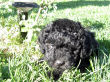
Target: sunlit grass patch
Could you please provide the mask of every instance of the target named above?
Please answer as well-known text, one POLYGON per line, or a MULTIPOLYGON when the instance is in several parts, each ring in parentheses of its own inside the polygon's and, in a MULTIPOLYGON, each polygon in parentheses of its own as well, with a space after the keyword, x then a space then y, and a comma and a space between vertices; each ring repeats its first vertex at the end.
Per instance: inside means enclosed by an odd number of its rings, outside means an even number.
MULTIPOLYGON (((43 29, 45 25, 54 20, 60 18, 68 18, 74 21, 80 21, 83 26, 87 28, 91 31, 96 33, 95 34, 96 38, 100 46, 99 47, 99 52, 98 56, 90 58, 90 67, 87 68, 86 72, 82 73, 78 69, 74 69, 66 70, 63 74, 58 81, 59 82, 86 82, 91 81, 98 82, 102 81, 103 82, 109 82, 110 80, 110 30, 110 18, 109 20, 110 14, 110 1, 90 0, 91 1, 85 0, 56 0, 54 4, 58 7, 54 10, 50 9, 47 14, 40 15, 39 20, 34 27, 31 26, 34 20, 37 13, 38 9, 33 9, 33 10, 29 12, 29 17, 28 22, 25 23, 27 26, 34 30, 34 35, 31 42, 27 42, 25 39, 21 44, 20 42, 21 38, 19 36, 19 24, 17 20, 17 16, 16 9, 9 5, 4 5, 7 3, 0 5, 0 81, 7 82, 23 82, 21 81, 30 82, 54 82, 52 77, 49 79, 47 72, 52 69, 45 63, 47 62, 41 63, 39 63, 38 60, 39 59, 43 56, 40 51, 39 48, 37 40, 39 32, 43 29)), ((40 3, 40 0, 37 0, 38 4, 40 3)))

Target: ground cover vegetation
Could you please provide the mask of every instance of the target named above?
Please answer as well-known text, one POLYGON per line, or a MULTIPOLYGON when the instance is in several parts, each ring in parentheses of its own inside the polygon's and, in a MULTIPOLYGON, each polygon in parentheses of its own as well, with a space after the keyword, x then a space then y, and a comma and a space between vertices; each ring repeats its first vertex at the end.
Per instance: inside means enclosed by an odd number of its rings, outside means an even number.
MULTIPOLYGON (((53 77, 49 78, 47 74, 47 72, 52 69, 47 65, 47 63, 46 62, 40 63, 37 60, 43 56, 40 51, 39 48, 37 39, 40 31, 47 24, 56 19, 61 18, 67 18, 72 20, 81 22, 82 25, 87 28, 92 32, 95 32, 95 36, 100 46, 98 56, 90 58, 90 67, 88 67, 84 73, 80 73, 80 69, 79 71, 78 69, 73 67, 73 69, 67 70, 63 73, 63 75, 59 78, 58 82, 86 82, 90 81, 95 82, 109 82, 110 80, 110 18, 109 20, 110 14, 110 1, 108 0, 55 0, 51 5, 47 6, 44 7, 44 8, 39 15, 39 17, 35 25, 33 27, 32 25, 34 21, 35 23, 37 13, 40 9, 34 9, 30 11, 29 12, 29 18, 26 22, 22 21, 22 23, 24 23, 26 28, 21 28, 26 31, 31 29, 34 30, 32 39, 29 43, 25 38, 24 40, 20 37, 19 36, 19 24, 17 18, 17 12, 15 8, 11 6, 11 1, 14 1, 12 0, 2 0, 3 2, 4 3, 0 3, 0 81, 3 82, 50 82, 54 82, 53 77)), ((37 2, 36 3, 40 4, 42 0, 34 0, 37 2)))

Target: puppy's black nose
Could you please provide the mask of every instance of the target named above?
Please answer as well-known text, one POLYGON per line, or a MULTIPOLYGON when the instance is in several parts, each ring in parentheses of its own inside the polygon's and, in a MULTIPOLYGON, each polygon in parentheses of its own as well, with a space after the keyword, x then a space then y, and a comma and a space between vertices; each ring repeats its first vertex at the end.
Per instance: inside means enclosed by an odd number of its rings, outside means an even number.
POLYGON ((56 60, 54 64, 55 67, 59 67, 65 64, 64 61, 56 60))

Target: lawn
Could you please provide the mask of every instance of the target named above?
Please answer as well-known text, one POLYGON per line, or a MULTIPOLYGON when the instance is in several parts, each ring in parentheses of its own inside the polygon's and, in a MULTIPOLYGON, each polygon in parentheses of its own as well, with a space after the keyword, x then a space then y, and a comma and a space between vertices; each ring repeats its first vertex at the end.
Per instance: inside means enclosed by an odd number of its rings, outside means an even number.
MULTIPOLYGON (((34 31, 32 41, 28 42, 26 41, 28 40, 24 40, 19 37, 19 24, 17 20, 17 13, 15 8, 10 5, 9 0, 5 0, 6 2, 2 4, 0 4, 0 82, 54 82, 53 78, 48 78, 47 73, 47 72, 52 69, 45 63, 47 62, 39 63, 37 60, 43 56, 40 51, 39 48, 37 39, 40 31, 45 25, 54 20, 60 18, 67 18, 72 20, 81 22, 81 23, 84 27, 89 29, 90 31, 95 32, 95 36, 100 46, 99 51, 99 53, 97 57, 92 57, 90 60, 90 67, 88 67, 84 73, 81 73, 79 69, 74 69, 66 70, 63 74, 59 79, 58 82, 89 82, 87 81, 94 82, 109 82, 110 80, 110 29, 110 18, 109 20, 110 14, 110 0, 55 0, 55 1, 52 6, 47 10, 43 11, 39 17, 39 19, 35 26, 33 27, 30 25, 34 22, 38 9, 33 9, 33 10, 29 12, 29 19, 25 22, 26 28, 23 29, 27 30, 27 28, 35 30, 34 31)), ((39 5, 40 1, 41 0, 35 0, 39 5)))

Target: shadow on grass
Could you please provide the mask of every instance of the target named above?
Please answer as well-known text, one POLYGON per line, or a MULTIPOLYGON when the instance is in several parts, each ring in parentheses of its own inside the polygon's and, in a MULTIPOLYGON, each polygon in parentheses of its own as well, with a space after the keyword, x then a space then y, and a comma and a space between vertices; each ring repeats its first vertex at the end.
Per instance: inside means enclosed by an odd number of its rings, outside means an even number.
POLYGON ((92 20, 92 21, 88 19, 84 19, 84 21, 83 21, 85 26, 89 27, 91 30, 91 28, 96 29, 104 28, 104 26, 105 24, 98 21, 92 20))
POLYGON ((99 46, 99 51, 98 58, 100 62, 99 65, 101 66, 106 64, 110 62, 107 61, 109 61, 110 51, 110 41, 108 40, 98 40, 99 46))
POLYGON ((110 53, 110 40, 98 40, 98 42, 100 46, 101 49, 103 49, 108 53, 110 53))
POLYGON ((4 79, 9 79, 10 77, 9 68, 6 64, 6 67, 5 65, 1 67, 2 74, 1 78, 4 79))
POLYGON ((8 18, 10 16, 15 17, 13 16, 17 15, 16 9, 12 7, 10 8, 1 7, 0 10, 0 17, 8 18), (9 11, 12 10, 11 12, 9 11))
POLYGON ((59 9, 62 9, 73 8, 85 6, 91 5, 96 6, 108 6, 110 3, 110 1, 87 1, 82 0, 78 1, 74 1, 62 2, 58 2, 56 3, 59 11, 59 9))
POLYGON ((109 59, 110 53, 109 55, 110 51, 110 41, 108 40, 98 40, 99 46, 99 52, 97 56, 95 56, 95 60, 94 61, 94 56, 92 60, 93 64, 95 70, 94 70, 92 70, 92 66, 89 67, 89 72, 87 70, 86 73, 88 74, 86 78, 86 80, 91 78, 91 76, 93 76, 95 74, 97 77, 97 75, 99 76, 103 76, 104 73, 107 72, 106 69, 103 68, 107 67, 108 68, 110 64, 109 61, 110 57, 109 59), (95 71, 95 72, 96 73, 91 74, 89 73, 94 72, 95 71), (98 75, 99 73, 100 73, 103 75, 98 75), (103 70, 103 74, 102 72, 103 70))

